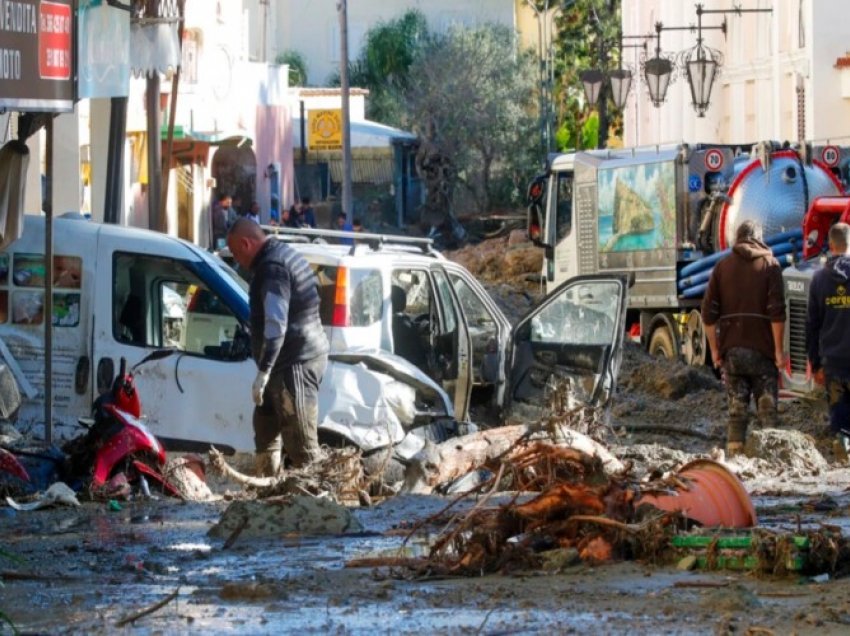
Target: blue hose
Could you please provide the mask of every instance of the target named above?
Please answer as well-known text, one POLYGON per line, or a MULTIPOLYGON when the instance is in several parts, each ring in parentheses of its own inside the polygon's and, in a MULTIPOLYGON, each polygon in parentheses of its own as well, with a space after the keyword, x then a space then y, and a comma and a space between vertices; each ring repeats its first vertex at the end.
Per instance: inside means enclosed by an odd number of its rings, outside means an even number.
MULTIPOLYGON (((726 256, 731 253, 731 247, 702 258, 687 265, 680 270, 680 276, 686 277, 704 271, 726 256)), ((764 241, 769 246, 773 246, 802 239, 802 229, 798 228, 773 235, 764 241)), ((790 249, 786 252, 780 253, 787 253, 791 251, 790 249)))
POLYGON ((765 244, 771 246, 788 241, 790 241, 802 239, 802 228, 791 230, 773 235, 765 240, 765 244))
MULTIPOLYGON (((702 296, 706 289, 713 269, 698 274, 686 279, 690 283, 684 287, 680 282, 680 296, 684 298, 693 298, 702 296)), ((793 256, 791 253, 775 254, 779 264, 783 269, 789 266, 793 263, 793 256)))
POLYGON ((680 276, 688 276, 702 271, 714 265, 718 261, 731 253, 731 248, 718 252, 717 252, 693 262, 682 268, 680 272, 680 276))

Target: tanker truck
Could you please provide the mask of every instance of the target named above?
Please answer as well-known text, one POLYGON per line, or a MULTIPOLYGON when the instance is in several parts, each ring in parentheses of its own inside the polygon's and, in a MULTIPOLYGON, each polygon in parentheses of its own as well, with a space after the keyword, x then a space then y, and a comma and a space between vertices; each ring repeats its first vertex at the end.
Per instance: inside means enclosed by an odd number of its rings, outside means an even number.
POLYGON ((699 310, 701 299, 714 264, 730 250, 738 224, 747 218, 761 222, 766 240, 784 267, 790 265, 802 245, 801 219, 815 197, 842 193, 842 183, 832 166, 825 164, 812 148, 795 149, 772 141, 752 145, 688 144, 566 153, 550 156, 545 173, 534 179, 528 189, 528 224, 530 240, 545 250, 543 278, 550 289, 572 276, 601 273, 624 273, 633 279, 628 317, 628 333, 652 354, 682 359, 693 365, 705 364, 710 358, 699 310))

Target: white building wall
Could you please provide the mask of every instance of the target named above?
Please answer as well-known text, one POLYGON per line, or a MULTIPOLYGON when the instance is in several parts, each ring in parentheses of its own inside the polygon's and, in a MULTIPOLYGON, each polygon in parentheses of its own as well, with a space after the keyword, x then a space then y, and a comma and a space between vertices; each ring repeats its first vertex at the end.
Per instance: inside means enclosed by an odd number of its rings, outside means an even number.
MULTIPOLYGON (((455 23, 469 26, 491 22, 506 25, 516 30, 515 0, 467 0, 461 3, 455 0, 359 0, 348 4, 349 58, 354 59, 361 49, 368 30, 379 23, 401 17, 408 9, 416 9, 423 13, 432 29, 443 32, 455 23)), ((276 32, 270 58, 285 50, 296 50, 307 61, 308 83, 312 85, 325 85, 329 77, 338 71, 340 54, 339 34, 340 28, 336 2, 309 0, 279 0, 276 13, 276 32)))
POLYGON ((809 128, 812 139, 838 141, 845 144, 850 143, 850 96, 842 97, 841 85, 843 73, 850 73, 850 70, 841 71, 835 68, 836 59, 847 55, 850 50, 850 22, 847 18, 848 3, 844 0, 808 0, 812 9, 811 24, 813 49, 810 72, 811 74, 808 94, 809 128))
MULTIPOLYGON (((800 81, 805 91, 805 138, 810 141, 850 139, 850 98, 841 97, 842 72, 835 68, 835 60, 850 52, 850 22, 843 19, 847 6, 846 0, 749 0, 704 0, 705 10, 730 9, 739 4, 744 9, 771 8, 773 13, 726 14, 728 29, 727 37, 716 31, 704 32, 706 44, 721 51, 725 58, 721 74, 715 84, 710 108, 704 118, 697 118, 691 106, 687 77, 682 73, 669 89, 667 102, 657 109, 651 105, 642 81, 638 82, 641 91, 631 96, 625 114, 625 142, 628 146, 680 141, 713 141, 727 143, 747 143, 762 139, 797 140, 797 86, 800 81)), ((655 22, 660 20, 665 26, 685 26, 696 23, 695 5, 677 0, 623 0, 623 29, 626 34, 653 33, 655 22)), ((678 52, 695 45, 696 36, 688 31, 662 32, 662 51, 678 52)), ((703 27, 721 24, 724 14, 703 15, 703 27)), ((647 54, 653 56, 654 41, 647 54)))

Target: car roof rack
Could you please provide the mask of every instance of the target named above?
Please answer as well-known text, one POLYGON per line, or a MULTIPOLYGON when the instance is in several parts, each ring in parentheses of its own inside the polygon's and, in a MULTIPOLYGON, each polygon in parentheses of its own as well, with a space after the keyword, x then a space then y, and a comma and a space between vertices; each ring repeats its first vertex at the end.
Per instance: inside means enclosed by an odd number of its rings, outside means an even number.
POLYGON ((288 238, 292 237, 320 239, 352 239, 355 243, 350 247, 352 256, 359 245, 368 245, 376 252, 386 245, 393 245, 418 248, 425 255, 439 255, 433 248, 433 238, 415 237, 373 233, 311 228, 294 228, 283 226, 261 225, 262 229, 269 235, 288 238))

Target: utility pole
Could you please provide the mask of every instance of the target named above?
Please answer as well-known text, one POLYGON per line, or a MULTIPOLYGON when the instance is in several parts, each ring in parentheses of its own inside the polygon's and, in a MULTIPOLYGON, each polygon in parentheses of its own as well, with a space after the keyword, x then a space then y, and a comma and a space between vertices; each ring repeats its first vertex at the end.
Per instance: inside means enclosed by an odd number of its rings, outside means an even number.
POLYGON ((341 95, 342 103, 342 142, 343 164, 342 202, 342 207, 349 223, 353 221, 353 207, 351 161, 350 116, 349 104, 348 39, 347 0, 339 0, 337 7, 339 12, 340 28, 340 45, 341 49, 340 62, 341 95))

